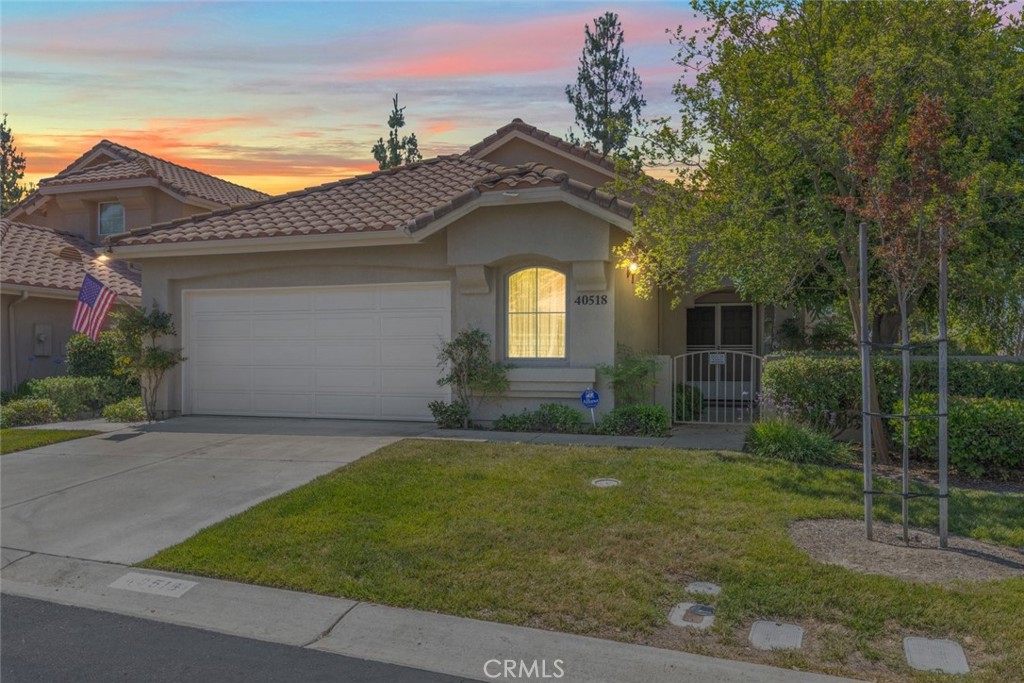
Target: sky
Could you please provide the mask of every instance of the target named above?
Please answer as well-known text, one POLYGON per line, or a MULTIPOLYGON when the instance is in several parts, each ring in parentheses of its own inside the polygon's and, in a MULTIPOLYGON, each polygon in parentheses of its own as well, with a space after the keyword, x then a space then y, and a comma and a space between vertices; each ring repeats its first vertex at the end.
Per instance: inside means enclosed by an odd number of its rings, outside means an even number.
POLYGON ((53 176, 103 138, 275 195, 377 169, 370 150, 377 137, 386 136, 392 96, 398 92, 407 120, 403 133, 416 132, 423 157, 460 153, 516 117, 563 137, 575 118, 563 88, 575 80, 586 24, 606 11, 619 13, 627 55, 643 82, 647 118, 673 113, 672 87, 681 75, 667 29, 698 26, 698 20, 686 2, 522 2, 518 0, 458 2, 231 2, 61 2, 4 0, 0 6, 2 105, 19 151, 27 157, 26 181, 53 176))

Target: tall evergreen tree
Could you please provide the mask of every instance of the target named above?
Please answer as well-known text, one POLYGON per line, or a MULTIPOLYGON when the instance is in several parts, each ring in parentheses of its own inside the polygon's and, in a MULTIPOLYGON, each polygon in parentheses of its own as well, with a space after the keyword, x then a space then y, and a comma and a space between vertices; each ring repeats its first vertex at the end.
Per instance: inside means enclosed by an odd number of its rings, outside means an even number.
POLYGON ((387 169, 420 160, 422 156, 418 149, 418 143, 415 133, 399 138, 398 132, 405 124, 404 107, 398 107, 398 93, 393 99, 393 110, 388 118, 389 134, 388 139, 380 138, 372 149, 373 156, 377 161, 381 170, 387 169))
POLYGON ((593 32, 589 24, 585 26, 585 42, 579 62, 577 83, 565 87, 566 96, 576 111, 576 122, 583 128, 584 136, 597 144, 604 155, 622 150, 626 145, 634 121, 640 118, 641 108, 647 104, 642 95, 642 83, 623 51, 624 36, 616 13, 606 12, 603 16, 595 18, 593 32))
POLYGON ((20 182, 23 178, 26 165, 26 158, 17 152, 13 135, 7 124, 7 114, 4 112, 0 128, 0 211, 4 211, 11 206, 17 203, 25 195, 25 189, 20 182))

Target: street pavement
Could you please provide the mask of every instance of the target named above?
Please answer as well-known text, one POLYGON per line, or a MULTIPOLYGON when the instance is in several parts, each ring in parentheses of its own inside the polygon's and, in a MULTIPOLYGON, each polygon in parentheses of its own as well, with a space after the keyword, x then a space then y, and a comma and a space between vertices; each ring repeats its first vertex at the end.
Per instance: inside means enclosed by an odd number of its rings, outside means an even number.
POLYGON ((150 683, 288 683, 462 683, 464 679, 415 669, 234 636, 98 611, 6 595, 0 597, 0 627, 3 655, 0 659, 0 677, 6 683, 109 683, 113 681, 143 681, 150 683))

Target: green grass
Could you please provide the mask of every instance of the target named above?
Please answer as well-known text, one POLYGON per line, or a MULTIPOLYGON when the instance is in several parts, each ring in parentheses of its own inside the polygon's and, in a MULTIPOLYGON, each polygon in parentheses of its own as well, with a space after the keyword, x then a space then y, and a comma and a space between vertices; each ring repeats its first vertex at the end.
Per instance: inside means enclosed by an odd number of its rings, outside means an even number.
MULTIPOLYGON (((865 575, 813 561, 790 542, 785 527, 795 519, 861 516, 860 482, 858 473, 738 455, 656 449, 632 450, 421 441, 404 441, 214 526, 148 560, 144 565, 401 606, 831 672, 902 680, 913 675, 903 661, 901 642, 905 635, 948 637, 963 643, 974 668, 973 680, 1006 681, 1024 669, 1024 578, 946 587, 865 575), (716 602, 718 617, 712 633, 690 636, 666 626, 669 607, 683 599, 687 580, 715 580, 725 587, 716 602), (755 653, 744 642, 751 622, 762 617, 800 621, 815 635, 801 654, 755 653), (624 481, 619 488, 596 489, 588 481, 603 475, 624 481)), ((1015 546, 1024 545, 1024 496, 954 490, 950 501, 952 533, 1015 546)), ((923 527, 935 524, 934 501, 913 501, 914 523, 923 527)), ((896 522, 898 509, 876 502, 877 517, 896 522)))
POLYGON ((25 429, 24 429, 0 429, 0 454, 6 454, 12 452, 29 449, 94 435, 101 432, 90 430, 25 429))

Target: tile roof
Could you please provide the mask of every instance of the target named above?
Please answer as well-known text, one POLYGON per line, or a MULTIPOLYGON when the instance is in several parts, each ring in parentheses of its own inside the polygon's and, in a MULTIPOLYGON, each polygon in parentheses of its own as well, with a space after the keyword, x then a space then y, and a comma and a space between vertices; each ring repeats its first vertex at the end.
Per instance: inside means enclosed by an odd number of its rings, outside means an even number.
POLYGON ((55 176, 41 180, 39 184, 40 188, 130 179, 153 178, 170 189, 182 194, 229 206, 248 203, 268 198, 267 194, 238 185, 196 170, 185 167, 104 139, 88 152, 55 176), (115 158, 108 162, 79 169, 74 168, 80 159, 96 152, 100 151, 115 158))
POLYGON ((109 238, 113 246, 123 246, 322 234, 417 231, 485 193, 544 187, 560 188, 626 218, 632 218, 632 205, 587 185, 569 179, 565 172, 538 163, 507 167, 465 156, 451 155, 364 175, 279 196, 245 206, 215 211, 129 231, 109 238))
POLYGON ((601 167, 611 173, 615 173, 615 164, 612 159, 595 151, 588 146, 577 145, 569 142, 548 132, 526 123, 521 118, 516 118, 480 142, 476 143, 465 152, 464 156, 475 157, 499 140, 514 132, 519 132, 557 149, 567 154, 601 167))
POLYGON ((48 228, 0 219, 0 281, 6 285, 20 285, 74 291, 78 291, 87 271, 121 296, 141 297, 141 276, 125 263, 113 260, 102 262, 95 260, 99 253, 94 245, 77 236, 52 230, 48 228))

